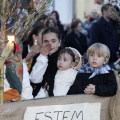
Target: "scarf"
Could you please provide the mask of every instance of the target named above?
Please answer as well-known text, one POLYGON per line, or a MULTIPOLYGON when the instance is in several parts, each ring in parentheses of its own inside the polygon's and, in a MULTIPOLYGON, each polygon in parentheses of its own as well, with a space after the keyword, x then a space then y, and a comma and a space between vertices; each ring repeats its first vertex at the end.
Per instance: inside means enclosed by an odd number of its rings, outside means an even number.
POLYGON ((89 64, 88 62, 87 64, 85 64, 81 69, 80 68, 78 72, 81 73, 92 73, 92 74, 89 78, 89 79, 94 77, 96 75, 109 73, 109 70, 111 70, 110 66, 107 64, 104 65, 98 68, 92 68, 89 64))

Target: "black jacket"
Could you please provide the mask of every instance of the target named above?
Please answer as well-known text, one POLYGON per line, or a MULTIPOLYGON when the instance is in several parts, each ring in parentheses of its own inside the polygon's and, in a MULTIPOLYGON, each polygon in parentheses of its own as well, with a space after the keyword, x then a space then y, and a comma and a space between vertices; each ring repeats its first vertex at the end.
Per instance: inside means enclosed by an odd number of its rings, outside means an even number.
POLYGON ((88 47, 87 44, 87 40, 85 35, 81 33, 79 33, 79 37, 74 31, 71 31, 70 33, 66 35, 64 45, 66 47, 71 47, 75 48, 83 55, 86 51, 88 47))
POLYGON ((118 47, 120 43, 120 36, 119 32, 120 30, 120 26, 114 22, 113 21, 107 22, 102 16, 98 21, 94 23, 91 29, 90 36, 90 45, 97 42, 107 45, 110 50, 111 56, 109 61, 112 62, 116 61, 117 59, 117 57, 116 52, 118 51, 118 47))
POLYGON ((102 96, 112 96, 116 94, 117 88, 117 84, 115 75, 113 71, 111 70, 110 69, 109 73, 97 75, 90 79, 88 78, 90 77, 92 73, 78 73, 75 80, 73 85, 70 88, 67 94, 69 95, 74 94, 83 94, 86 87, 90 84, 96 85, 95 86, 95 95, 102 96))

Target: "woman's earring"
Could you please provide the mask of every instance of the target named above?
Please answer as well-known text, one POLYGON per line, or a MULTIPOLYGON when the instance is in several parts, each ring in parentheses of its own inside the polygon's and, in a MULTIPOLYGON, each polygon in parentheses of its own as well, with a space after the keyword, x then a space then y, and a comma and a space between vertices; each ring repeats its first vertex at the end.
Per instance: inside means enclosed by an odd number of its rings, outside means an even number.
POLYGON ((34 45, 37 45, 37 40, 34 40, 34 45))

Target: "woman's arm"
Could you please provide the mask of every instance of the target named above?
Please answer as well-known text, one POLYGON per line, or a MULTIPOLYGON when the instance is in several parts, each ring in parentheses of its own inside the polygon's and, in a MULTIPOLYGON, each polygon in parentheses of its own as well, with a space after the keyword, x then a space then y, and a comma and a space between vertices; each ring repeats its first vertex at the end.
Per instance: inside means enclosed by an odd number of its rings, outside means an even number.
POLYGON ((32 94, 33 90, 30 84, 29 75, 26 62, 27 61, 23 60, 23 76, 22 87, 21 100, 29 99, 33 99, 33 95, 32 94))
POLYGON ((48 61, 47 56, 44 56, 40 54, 37 59, 35 65, 34 65, 30 74, 30 78, 31 82, 36 83, 41 83, 43 78, 43 76, 46 70, 48 65, 48 61))
POLYGON ((47 57, 50 52, 52 48, 51 48, 50 44, 46 44, 46 45, 41 47, 40 54, 37 58, 35 65, 34 65, 30 74, 30 78, 31 82, 36 83, 41 83, 43 79, 43 76, 47 68, 48 64, 48 58, 47 57))

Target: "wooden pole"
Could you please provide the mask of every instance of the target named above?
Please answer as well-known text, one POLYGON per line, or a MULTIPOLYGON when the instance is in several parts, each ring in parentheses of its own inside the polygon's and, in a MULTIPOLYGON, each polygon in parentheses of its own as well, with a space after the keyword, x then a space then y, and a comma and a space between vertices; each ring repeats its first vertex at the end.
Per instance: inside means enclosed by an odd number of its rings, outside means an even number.
POLYGON ((2 68, 0 70, 0 104, 3 104, 3 98, 4 86, 4 66, 2 66, 2 68))
MULTIPOLYGON (((1 23, 1 28, 2 36, 3 40, 6 40, 6 31, 5 33, 6 27, 6 20, 4 14, 5 16, 5 10, 6 2, 8 1, 4 0, 2 2, 2 10, 1 11, 2 13, 1 20, 2 18, 1 23), (3 20, 3 18, 4 18, 4 19, 3 20)), ((4 63, 3 65, 0 69, 0 104, 3 104, 4 98, 3 99, 4 85, 4 63)), ((4 45, 5 47, 5 44, 4 45)))
MULTIPOLYGON (((3 104, 3 99, 4 85, 4 63, 0 69, 0 104, 3 104)), ((5 41, 6 37, 6 32, 5 34, 6 24, 4 23, 0 24, 3 26, 1 26, 2 32, 2 37, 5 41)), ((4 44, 3 42, 4 46, 6 45, 4 44)), ((3 57, 3 59, 4 59, 4 58, 3 57)))

